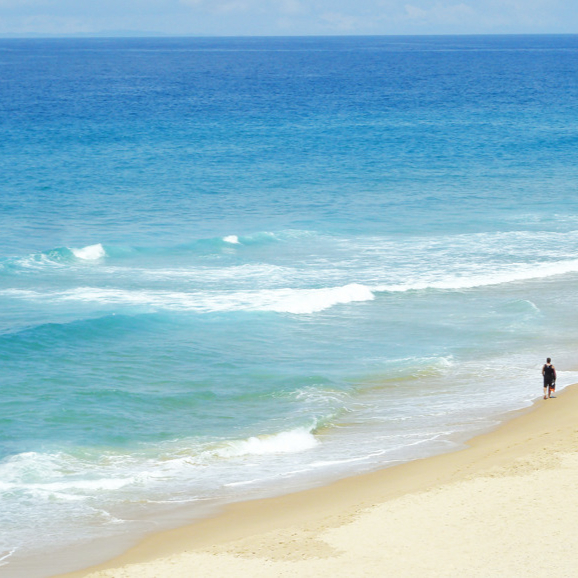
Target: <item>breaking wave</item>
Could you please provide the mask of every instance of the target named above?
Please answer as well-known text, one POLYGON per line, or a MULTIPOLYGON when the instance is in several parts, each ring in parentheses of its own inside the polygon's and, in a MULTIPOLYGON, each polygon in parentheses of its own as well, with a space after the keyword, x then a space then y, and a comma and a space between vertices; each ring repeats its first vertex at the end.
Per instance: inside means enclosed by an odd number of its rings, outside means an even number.
POLYGON ((60 292, 40 292, 29 290, 8 289, 0 292, 1 295, 38 301, 72 301, 97 303, 103 305, 120 305, 148 307, 154 310, 196 311, 201 312, 232 311, 266 311, 297 314, 309 314, 322 311, 339 304, 366 301, 374 299, 374 294, 367 286, 351 284, 346 286, 320 289, 275 289, 256 291, 210 292, 202 291, 189 293, 180 292, 82 287, 60 292))
POLYGON ((318 441, 310 430, 306 428, 299 428, 292 430, 270 435, 257 436, 253 436, 243 440, 238 440, 226 442, 223 446, 211 452, 216 456, 227 458, 239 457, 247 455, 256 455, 296 453, 311 449, 318 445, 318 441))
POLYGON ((52 249, 48 251, 32 254, 22 257, 4 258, 0 264, 0 271, 7 272, 30 271, 41 270, 53 268, 61 268, 84 262, 97 261, 106 257, 107 253, 102 244, 98 243, 80 248, 72 248, 64 247, 52 249))
MULTIPOLYGON (((231 250, 235 245, 239 248, 272 244, 284 238, 278 235, 268 232, 261 232, 249 235, 240 236, 233 234, 222 237, 199 239, 184 244, 164 246, 136 246, 104 245, 100 243, 93 244, 82 247, 59 247, 22 256, 0 258, 0 272, 6 273, 24 271, 30 271, 64 267, 87 262, 97 262, 109 257, 119 260, 142 257, 173 257, 186 255, 202 257, 209 255, 218 255, 231 250)), ((286 235, 286 239, 291 239, 291 235, 286 235)))
POLYGON ((71 251, 76 258, 83 260, 90 261, 94 260, 101 259, 106 256, 106 253, 102 245, 103 244, 95 244, 79 249, 72 248, 71 251))

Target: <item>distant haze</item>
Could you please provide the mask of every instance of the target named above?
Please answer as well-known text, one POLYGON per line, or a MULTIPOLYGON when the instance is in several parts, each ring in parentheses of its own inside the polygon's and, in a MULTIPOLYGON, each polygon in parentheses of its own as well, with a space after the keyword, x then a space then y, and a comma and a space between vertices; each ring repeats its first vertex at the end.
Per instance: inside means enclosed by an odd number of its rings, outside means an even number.
POLYGON ((371 35, 394 34, 507 34, 578 33, 578 13, 574 0, 283 0, 98 0, 0 0, 0 36, 53 35, 125 36, 138 35, 266 36, 281 35, 371 35))

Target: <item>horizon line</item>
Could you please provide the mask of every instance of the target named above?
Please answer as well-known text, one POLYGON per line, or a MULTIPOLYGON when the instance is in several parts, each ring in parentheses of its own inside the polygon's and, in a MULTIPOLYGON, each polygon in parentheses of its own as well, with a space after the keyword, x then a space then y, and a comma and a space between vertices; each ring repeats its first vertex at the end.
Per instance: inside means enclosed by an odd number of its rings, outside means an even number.
POLYGON ((262 38, 340 38, 349 37, 356 38, 405 37, 469 37, 492 36, 508 37, 515 36, 578 36, 578 32, 508 32, 444 33, 385 34, 273 34, 269 35, 241 34, 203 34, 199 33, 181 34, 166 33, 155 31, 106 31, 101 32, 81 33, 0 33, 0 39, 87 39, 91 38, 112 39, 165 38, 262 38))

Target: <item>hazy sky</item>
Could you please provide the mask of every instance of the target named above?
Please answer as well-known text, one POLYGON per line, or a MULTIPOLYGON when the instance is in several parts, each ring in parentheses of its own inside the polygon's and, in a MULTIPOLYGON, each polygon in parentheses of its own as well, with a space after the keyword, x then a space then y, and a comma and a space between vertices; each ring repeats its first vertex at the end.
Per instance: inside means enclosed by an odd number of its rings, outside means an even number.
POLYGON ((85 34, 153 32, 178 35, 281 35, 376 34, 578 33, 578 2, 574 0, 0 0, 0 34, 85 34))

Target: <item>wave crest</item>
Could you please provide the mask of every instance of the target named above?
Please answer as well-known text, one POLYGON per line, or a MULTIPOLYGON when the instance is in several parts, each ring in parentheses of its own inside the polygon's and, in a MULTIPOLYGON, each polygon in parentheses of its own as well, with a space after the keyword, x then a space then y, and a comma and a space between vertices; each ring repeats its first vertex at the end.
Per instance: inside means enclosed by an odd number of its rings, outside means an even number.
POLYGON ((303 428, 296 429, 271 435, 255 436, 242 440, 229 441, 224 446, 213 451, 213 455, 224 458, 240 457, 248 455, 282 454, 302 452, 313 448, 319 444, 318 441, 309 429, 303 428))
POLYGON ((0 291, 0 295, 35 301, 65 301, 90 302, 105 305, 122 305, 144 307, 161 310, 207 312, 230 311, 266 311, 296 314, 309 314, 322 311, 339 304, 372 300, 374 296, 372 291, 364 285, 351 284, 341 287, 314 289, 272 289, 257 291, 215 292, 203 291, 190 293, 178 292, 82 287, 60 292, 41 292, 29 290, 8 289, 0 291))
POLYGON ((101 243, 92 245, 79 249, 73 248, 72 247, 71 251, 76 258, 83 260, 97 260, 102 258, 106 256, 106 253, 101 243))
POLYGON ((373 300, 374 295, 370 288, 364 285, 353 283, 340 287, 318 289, 284 290, 270 290, 264 295, 266 299, 262 309, 278 312, 284 312, 296 314, 308 314, 322 311, 336 305, 373 300))

